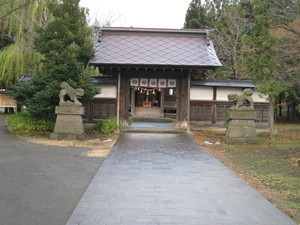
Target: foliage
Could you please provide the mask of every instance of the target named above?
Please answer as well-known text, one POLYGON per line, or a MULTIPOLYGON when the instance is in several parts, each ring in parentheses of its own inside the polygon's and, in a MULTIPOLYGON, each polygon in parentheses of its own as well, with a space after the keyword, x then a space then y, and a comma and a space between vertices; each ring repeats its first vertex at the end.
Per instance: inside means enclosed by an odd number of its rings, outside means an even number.
POLYGON ((54 0, 35 0, 31 1, 17 0, 12 1, 5 1, 0 3, 0 81, 0 85, 7 87, 12 84, 17 82, 20 74, 34 74, 39 65, 39 63, 42 56, 41 54, 33 50, 33 41, 36 36, 36 28, 43 26, 48 22, 51 17, 48 12, 47 4, 54 0))
POLYGON ((279 54, 277 54, 278 74, 281 74, 281 78, 284 82, 288 84, 287 93, 285 95, 289 103, 290 102, 300 102, 300 67, 299 69, 300 61, 300 15, 294 21, 290 22, 283 22, 274 28, 270 30, 271 34, 279 40, 279 44, 273 48, 279 54))
POLYGON ((286 8, 292 7, 298 3, 291 1, 276 0, 275 5, 273 0, 267 0, 263 1, 259 0, 253 0, 255 7, 253 11, 254 20, 254 24, 249 35, 244 37, 244 42, 247 47, 247 51, 245 53, 245 58, 244 63, 246 72, 257 85, 257 89, 262 93, 268 95, 270 100, 270 105, 269 112, 271 113, 269 118, 270 128, 270 134, 272 138, 275 138, 274 122, 274 106, 275 98, 279 96, 282 93, 287 91, 289 86, 285 74, 281 72, 282 64, 280 60, 280 53, 276 47, 281 45, 280 41, 271 33, 271 29, 280 23, 280 20, 286 20, 285 17, 279 19, 278 12, 282 15, 289 14, 289 10, 283 11, 281 10, 281 6, 285 5, 286 8))
POLYGON ((128 125, 131 126, 134 122, 133 118, 130 116, 128 118, 128 125))
POLYGON ((55 122, 54 118, 40 119, 38 119, 32 116, 28 113, 27 112, 24 112, 20 113, 14 114, 8 117, 7 122, 7 128, 11 133, 23 135, 27 135, 31 134, 35 132, 49 132, 53 131, 55 123, 55 122))
POLYGON ((215 0, 205 1, 192 0, 186 15, 185 28, 213 28, 214 30, 211 35, 215 42, 216 51, 223 66, 212 73, 208 74, 209 78, 228 79, 252 79, 257 86, 257 89, 270 97, 270 114, 269 118, 271 130, 271 135, 274 136, 273 119, 274 104, 279 95, 283 96, 286 103, 295 105, 292 109, 296 108, 300 101, 300 58, 299 53, 300 45, 299 41, 300 39, 299 22, 300 2, 295 0, 248 0, 244 1, 236 0, 215 0))
POLYGON ((216 51, 223 65, 224 66, 216 71, 213 77, 229 79, 238 79, 245 78, 242 73, 243 69, 242 64, 243 57, 242 50, 243 45, 242 40, 243 35, 247 33, 251 25, 251 21, 252 19, 249 13, 253 6, 249 3, 243 2, 236 0, 229 0, 225 1, 221 0, 205 1, 207 2, 202 4, 200 0, 194 0, 190 3, 190 7, 187 11, 184 27, 187 28, 212 28, 211 36, 215 42, 216 51))
POLYGON ((190 4, 189 3, 189 7, 187 10, 185 18, 184 28, 200 28, 204 29, 206 28, 210 28, 211 24, 208 17, 208 12, 205 6, 203 4, 202 6, 201 0, 192 0, 190 4))
POLYGON ((74 88, 83 88, 85 93, 82 99, 87 100, 93 97, 98 91, 91 82, 91 76, 93 71, 89 68, 85 68, 89 59, 93 54, 92 30, 87 26, 86 17, 86 12, 83 8, 79 7, 79 0, 65 0, 57 2, 52 2, 49 6, 49 11, 53 14, 53 19, 43 27, 37 31, 37 36, 34 40, 34 49, 43 55, 42 67, 30 81, 20 83, 15 86, 12 95, 19 103, 26 106, 30 114, 40 117, 46 117, 54 113, 54 107, 58 105, 59 99, 58 97, 60 89, 59 85, 62 81, 66 81, 74 88))
POLYGON ((116 131, 119 127, 119 126, 117 122, 117 118, 115 117, 110 117, 104 120, 100 121, 99 121, 95 124, 94 129, 97 131, 99 131, 105 134, 110 134, 116 131))

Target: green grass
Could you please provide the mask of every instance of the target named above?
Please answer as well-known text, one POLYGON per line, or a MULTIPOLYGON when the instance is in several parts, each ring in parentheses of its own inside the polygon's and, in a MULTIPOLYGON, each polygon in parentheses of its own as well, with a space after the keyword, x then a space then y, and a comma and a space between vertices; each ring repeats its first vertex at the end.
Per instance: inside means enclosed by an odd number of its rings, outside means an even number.
MULTIPOLYGON (((285 212, 289 214, 296 223, 300 223, 300 166, 296 163, 297 159, 300 159, 300 124, 280 124, 276 126, 278 133, 275 141, 272 141, 267 134, 263 134, 259 135, 260 143, 255 145, 246 144, 242 145, 230 145, 224 144, 210 147, 210 151, 216 151, 231 162, 234 165, 242 170, 247 172, 249 176, 257 179, 266 186, 268 186, 272 191, 280 196, 279 198, 272 199, 274 204, 285 212)), ((217 134, 206 132, 202 132, 198 133, 203 141, 206 138, 210 140, 216 140, 221 141, 224 135, 217 134)))

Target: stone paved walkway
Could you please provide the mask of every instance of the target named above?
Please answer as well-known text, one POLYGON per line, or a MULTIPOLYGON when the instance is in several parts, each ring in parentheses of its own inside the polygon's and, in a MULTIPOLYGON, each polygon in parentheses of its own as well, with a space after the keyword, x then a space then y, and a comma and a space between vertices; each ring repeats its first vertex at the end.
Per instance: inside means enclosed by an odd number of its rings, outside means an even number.
POLYGON ((289 217, 280 211, 244 182, 221 163, 187 136, 178 134, 122 134, 109 155, 105 160, 68 221, 66 225, 142 225, 172 224, 197 225, 295 225, 289 217))

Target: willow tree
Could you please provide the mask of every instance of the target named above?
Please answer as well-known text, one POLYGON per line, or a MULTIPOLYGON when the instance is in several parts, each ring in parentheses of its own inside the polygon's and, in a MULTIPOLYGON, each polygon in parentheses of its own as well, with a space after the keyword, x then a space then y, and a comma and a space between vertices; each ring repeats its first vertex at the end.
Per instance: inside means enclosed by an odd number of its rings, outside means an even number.
POLYGON ((49 19, 49 15, 47 12, 47 7, 48 3, 55 0, 5 0, 0 3, 0 36, 2 45, 0 47, 0 85, 6 87, 15 82, 18 81, 20 74, 32 74, 36 71, 42 57, 40 53, 35 52, 33 49, 33 41, 36 36, 36 30, 37 28, 45 25, 49 19))

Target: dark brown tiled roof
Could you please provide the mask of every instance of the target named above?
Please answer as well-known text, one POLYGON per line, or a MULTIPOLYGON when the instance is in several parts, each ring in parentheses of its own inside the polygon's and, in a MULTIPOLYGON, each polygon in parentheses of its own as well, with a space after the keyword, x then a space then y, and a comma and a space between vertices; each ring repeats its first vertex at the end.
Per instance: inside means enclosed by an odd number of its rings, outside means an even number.
POLYGON ((126 28, 102 28, 101 35, 99 39, 95 42, 95 56, 90 60, 90 64, 129 66, 135 66, 139 65, 148 66, 165 66, 194 67, 198 68, 207 67, 219 67, 221 64, 216 55, 212 42, 207 39, 207 35, 208 31, 204 30, 191 30, 169 29, 148 29, 126 28))

